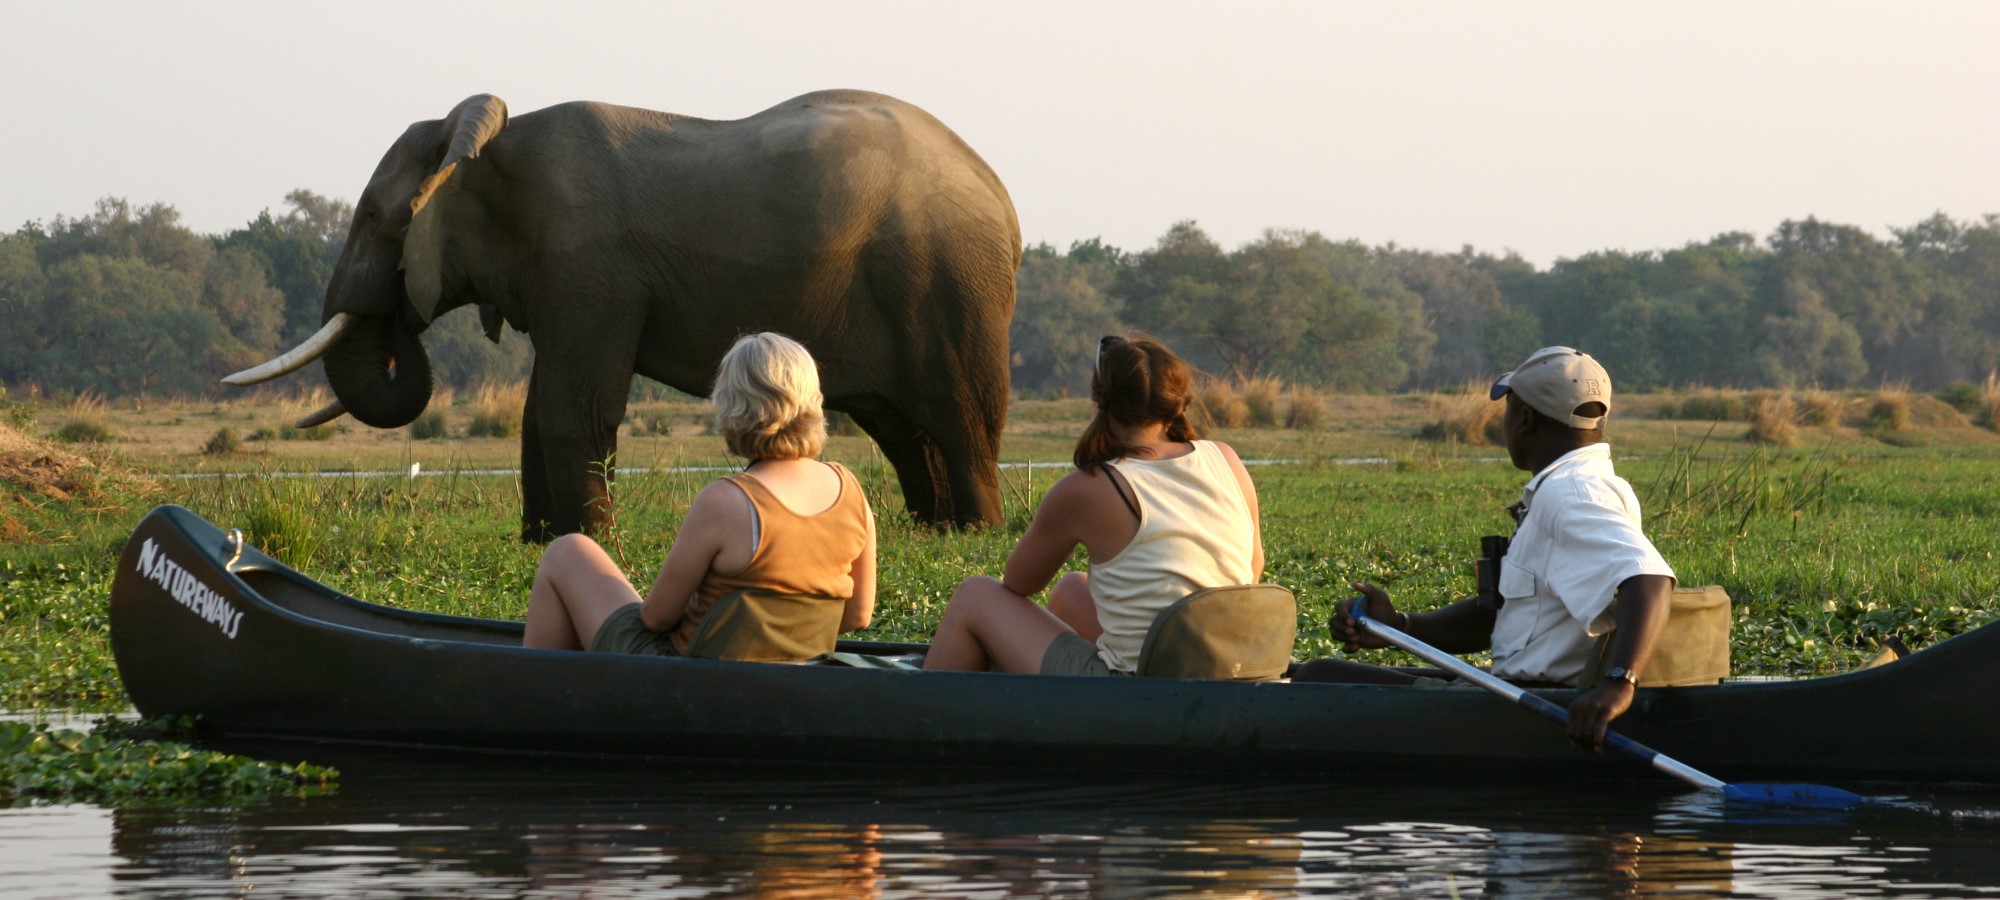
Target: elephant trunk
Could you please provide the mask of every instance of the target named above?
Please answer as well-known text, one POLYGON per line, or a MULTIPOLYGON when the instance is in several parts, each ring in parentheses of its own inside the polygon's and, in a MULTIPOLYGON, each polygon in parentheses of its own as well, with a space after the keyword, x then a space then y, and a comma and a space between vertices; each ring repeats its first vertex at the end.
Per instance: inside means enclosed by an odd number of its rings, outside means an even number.
POLYGON ((346 411, 364 424, 379 428, 397 428, 412 422, 426 408, 432 392, 432 378, 427 356, 417 334, 392 316, 362 316, 341 340, 329 348, 322 357, 328 382, 346 411))

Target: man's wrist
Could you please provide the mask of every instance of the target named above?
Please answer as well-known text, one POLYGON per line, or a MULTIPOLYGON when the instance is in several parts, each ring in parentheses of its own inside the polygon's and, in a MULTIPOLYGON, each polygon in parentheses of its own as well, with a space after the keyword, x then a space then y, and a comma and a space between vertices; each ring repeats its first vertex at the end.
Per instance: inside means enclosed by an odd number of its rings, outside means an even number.
POLYGON ((1606 683, 1617 682, 1623 682, 1634 688, 1638 686, 1636 674, 1631 670, 1622 666, 1613 666, 1605 672, 1602 681, 1606 683))

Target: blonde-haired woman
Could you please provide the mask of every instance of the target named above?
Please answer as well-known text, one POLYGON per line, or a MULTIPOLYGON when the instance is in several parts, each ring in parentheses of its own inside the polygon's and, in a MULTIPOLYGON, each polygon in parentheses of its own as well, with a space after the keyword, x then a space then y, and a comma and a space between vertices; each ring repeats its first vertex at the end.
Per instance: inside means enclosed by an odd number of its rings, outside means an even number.
POLYGON ((867 627, 871 620, 876 588, 876 535, 871 511, 853 474, 841 465, 817 460, 826 438, 817 365, 802 345, 780 334, 760 333, 740 337, 720 363, 711 400, 715 429, 724 436, 730 453, 750 460, 743 472, 711 482, 694 500, 649 592, 641 598, 606 552, 588 536, 574 534, 555 539, 545 551, 531 593, 523 646, 659 655, 682 655, 714 601, 733 591, 755 588, 796 595, 845 599, 840 632, 867 627))

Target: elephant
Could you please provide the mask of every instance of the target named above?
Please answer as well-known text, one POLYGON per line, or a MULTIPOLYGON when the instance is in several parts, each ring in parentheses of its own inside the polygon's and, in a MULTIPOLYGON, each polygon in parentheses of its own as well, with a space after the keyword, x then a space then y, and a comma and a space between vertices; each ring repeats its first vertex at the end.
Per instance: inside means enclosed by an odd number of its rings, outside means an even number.
POLYGON ((918 107, 875 92, 836 90, 805 94, 740 120, 711 120, 594 102, 570 102, 509 118, 504 102, 486 93, 463 100, 444 119, 414 123, 388 149, 360 197, 346 244, 329 279, 320 332, 278 358, 223 379, 238 386, 270 380, 321 359, 336 401, 300 421, 313 425, 347 413, 373 428, 396 428, 415 420, 429 402, 432 376, 418 335, 445 310, 474 304, 495 341, 504 322, 525 333, 535 348, 521 431, 522 539, 537 542, 607 524, 611 466, 634 372, 695 395, 707 395, 720 356, 742 332, 778 331, 805 343, 820 364, 826 408, 845 413, 881 447, 914 518, 940 526, 974 527, 999 521, 998 447, 1009 395, 1009 333, 1022 240, 1010 196, 990 167, 948 127, 918 107))

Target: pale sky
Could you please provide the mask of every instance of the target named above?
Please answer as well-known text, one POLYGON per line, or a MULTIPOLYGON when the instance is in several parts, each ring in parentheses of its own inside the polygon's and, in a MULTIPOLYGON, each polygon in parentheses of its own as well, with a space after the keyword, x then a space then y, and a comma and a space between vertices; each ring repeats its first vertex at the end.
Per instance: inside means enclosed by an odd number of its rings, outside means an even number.
POLYGON ((0 0, 0 229, 90 212, 99 196, 170 204, 204 234, 237 228, 300 187, 353 202, 382 153, 411 121, 440 118, 470 93, 497 93, 515 114, 584 98, 720 119, 739 118, 809 90, 840 87, 884 91, 927 108, 977 149, 1010 188, 1027 243, 1099 237, 1130 251, 1149 248, 1175 221, 1192 218, 1227 248, 1277 227, 1433 250, 1515 250, 1540 265, 1601 249, 1662 250, 1736 229, 1764 236, 1783 220, 1813 215, 1885 235, 1939 211, 1960 220, 2000 211, 2000 2, 1766 2, 1086 2, 1082 0, 724 2, 96 2, 92 0, 0 0))

